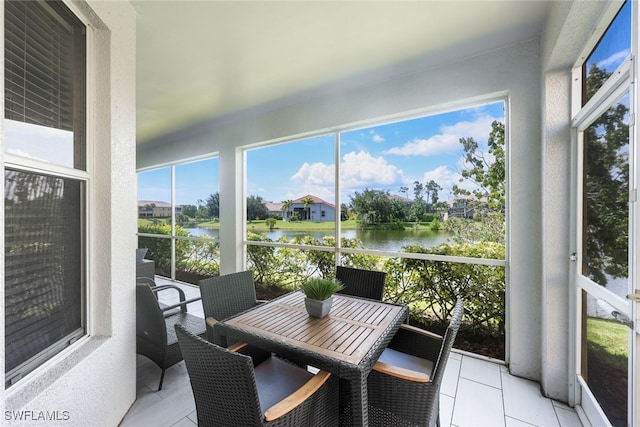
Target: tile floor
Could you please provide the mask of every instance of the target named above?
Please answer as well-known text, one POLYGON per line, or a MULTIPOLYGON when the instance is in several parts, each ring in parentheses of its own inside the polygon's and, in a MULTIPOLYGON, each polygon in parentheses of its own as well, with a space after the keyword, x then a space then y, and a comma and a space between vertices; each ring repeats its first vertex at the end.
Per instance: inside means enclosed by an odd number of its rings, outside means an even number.
MULTIPOLYGON (((543 397, 537 383, 510 375, 504 365, 453 351, 447 366, 441 390, 441 405, 440 414, 442 427, 529 427, 533 426, 548 427, 567 427, 582 426, 576 412, 565 404, 543 397)), ((160 369, 143 356, 137 356, 137 399, 120 425, 124 427, 180 427, 197 425, 196 412, 187 372, 183 362, 167 370, 162 391, 156 391, 160 375, 160 369)), ((189 312, 202 315, 201 304, 194 303, 189 306, 189 312)), ((197 288, 183 285, 188 295, 197 295, 197 288)))

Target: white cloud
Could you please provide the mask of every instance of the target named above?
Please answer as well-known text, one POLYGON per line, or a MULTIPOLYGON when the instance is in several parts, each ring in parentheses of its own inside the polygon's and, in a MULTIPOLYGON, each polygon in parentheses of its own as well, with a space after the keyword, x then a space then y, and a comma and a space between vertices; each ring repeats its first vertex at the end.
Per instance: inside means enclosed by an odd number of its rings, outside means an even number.
POLYGON ((293 180, 301 183, 316 184, 329 184, 333 185, 335 175, 334 170, 334 164, 329 165, 319 162, 309 164, 306 161, 292 177, 293 180))
MULTIPOLYGON (((477 190, 479 186, 467 179, 462 179, 462 175, 458 170, 454 170, 445 165, 441 165, 434 169, 425 172, 420 179, 421 182, 426 183, 432 180, 442 187, 438 194, 439 200, 444 201, 454 198, 452 191, 455 184, 460 188, 470 191, 477 190)), ((463 164, 464 159, 460 158, 458 164, 459 166, 463 164)), ((408 185, 411 190, 413 187, 413 183, 409 183, 408 185)))
POLYGON ((459 180, 461 176, 458 172, 450 169, 449 167, 443 165, 431 170, 425 172, 422 177, 421 182, 426 183, 433 180, 443 188, 439 192, 438 196, 439 200, 447 200, 452 198, 452 189, 454 184, 460 185, 459 180))
POLYGON ((446 166, 442 165, 433 170, 427 171, 423 174, 422 182, 428 182, 432 180, 438 183, 443 189, 447 188, 451 188, 456 181, 456 179, 460 176, 457 172, 453 171, 446 166))
POLYGON ((462 121, 452 125, 440 127, 441 133, 432 136, 426 139, 416 138, 400 147, 395 147, 387 151, 383 154, 392 154, 404 156, 429 156, 455 152, 461 148, 459 141, 460 138, 472 137, 477 141, 486 141, 491 131, 491 124, 496 118, 486 115, 482 115, 473 121, 462 121))
POLYGON ((369 135, 370 134, 373 141, 376 142, 384 142, 385 140, 385 138, 379 134, 375 132, 376 131, 372 129, 370 130, 369 131, 369 135))
MULTIPOLYGON (((404 182, 403 171, 396 166, 388 163, 383 157, 374 157, 369 153, 364 151, 345 153, 341 165, 341 186, 343 190, 349 191, 366 187, 372 188, 393 185, 400 185, 404 182)), ((327 201, 333 199, 335 177, 334 166, 319 162, 310 164, 305 162, 291 178, 296 187, 295 194, 291 194, 293 199, 305 194, 312 194, 322 198, 328 197, 327 201)))
POLYGON ((335 173, 333 164, 328 165, 322 162, 310 163, 305 162, 291 178, 295 186, 295 190, 287 194, 286 199, 295 199, 303 196, 309 194, 319 197, 330 202, 334 200, 334 191, 335 173))
POLYGON ((617 68, 628 55, 630 50, 626 49, 628 50, 623 50, 615 53, 608 57, 600 61, 596 64, 598 68, 602 69, 617 68))
POLYGON ((395 147, 385 151, 384 154, 392 154, 404 156, 427 156, 450 152, 455 152, 455 150, 459 148, 459 141, 457 137, 453 135, 446 135, 438 134, 426 139, 419 139, 417 138, 400 147, 395 147))
POLYGON ((480 115, 473 121, 464 121, 448 126, 442 126, 441 131, 445 134, 452 134, 457 136, 458 138, 463 137, 472 137, 477 140, 486 141, 492 129, 491 124, 497 118, 487 115, 480 115))
POLYGON ((368 186, 371 187, 378 185, 385 186, 403 182, 403 171, 396 166, 388 163, 383 157, 373 157, 370 153, 363 151, 358 152, 351 152, 344 155, 341 166, 341 173, 342 187, 347 188, 360 188, 368 186))
MULTIPOLYGON (((473 191, 479 189, 479 185, 469 179, 462 179, 462 175, 459 171, 471 168, 471 165, 467 163, 464 157, 459 157, 456 163, 457 171, 452 171, 453 175, 452 174, 451 188, 454 184, 461 188, 469 191, 473 191)), ((492 163, 495 161, 495 157, 485 151, 484 155, 487 160, 487 162, 492 163)), ((444 187, 441 183, 440 185, 444 187)))

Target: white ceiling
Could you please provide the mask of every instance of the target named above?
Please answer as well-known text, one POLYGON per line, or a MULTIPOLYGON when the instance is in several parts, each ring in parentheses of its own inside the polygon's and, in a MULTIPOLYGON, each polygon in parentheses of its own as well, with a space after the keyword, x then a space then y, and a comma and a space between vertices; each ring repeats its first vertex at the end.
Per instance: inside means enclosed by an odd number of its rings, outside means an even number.
POLYGON ((541 32, 551 2, 537 0, 485 1, 325 1, 187 1, 141 0, 132 2, 137 12, 137 142, 142 143, 200 122, 285 98, 294 94, 344 79, 364 78, 375 71, 402 68, 407 72, 407 64, 429 64, 429 58, 451 61, 463 56, 536 37, 541 32))

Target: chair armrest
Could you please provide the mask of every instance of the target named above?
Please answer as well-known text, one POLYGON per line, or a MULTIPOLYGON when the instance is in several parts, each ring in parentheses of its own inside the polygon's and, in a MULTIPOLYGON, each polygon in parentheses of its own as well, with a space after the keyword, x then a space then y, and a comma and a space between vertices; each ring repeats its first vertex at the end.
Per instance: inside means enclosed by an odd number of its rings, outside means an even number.
POLYGON ((181 302, 163 307, 162 310, 164 312, 175 308, 180 307, 182 312, 187 312, 187 304, 199 301, 200 300, 201 300, 200 296, 195 298, 187 300, 181 300, 181 302))
POLYGON ((184 301, 186 299, 184 291, 182 289, 175 285, 160 285, 151 288, 153 293, 157 294, 159 292, 164 290, 171 289, 178 291, 180 299, 180 301, 184 301))
POLYGON ((279 402, 266 410, 264 415, 266 421, 272 421, 288 413, 304 402, 318 390, 329 379, 331 374, 325 371, 319 371, 316 375, 296 391, 279 402))
POLYGON ((399 378, 410 381, 424 383, 430 382, 430 377, 426 374, 408 369, 403 368, 389 364, 381 362, 376 362, 373 367, 373 371, 374 370, 381 373, 399 378))
POLYGON ((185 298, 184 296, 184 292, 179 286, 173 285, 157 285, 159 286, 155 286, 151 287, 151 290, 155 293, 166 290, 167 289, 175 289, 180 294, 180 298, 181 300, 185 298))
POLYGON ((443 338, 441 335, 434 333, 430 331, 415 327, 416 326, 406 325, 408 324, 403 324, 399 327, 402 329, 425 336, 430 337, 437 340, 442 340, 443 338))
POLYGON ((236 343, 228 347, 228 350, 234 352, 238 352, 244 348, 249 344, 246 343, 236 343))
POLYGON ((156 286, 151 288, 153 292, 157 294, 160 291, 171 289, 178 291, 179 295, 180 303, 174 304, 163 308, 163 311, 180 307, 182 312, 187 312, 187 304, 201 300, 201 297, 197 297, 187 300, 184 291, 179 287, 175 285, 162 285, 156 286))
POLYGON ((440 350, 443 338, 439 335, 433 333, 410 325, 402 324, 397 332, 392 339, 388 346, 389 348, 414 356, 433 361, 437 360, 440 350))
POLYGON ((211 328, 214 328, 215 324, 219 321, 212 317, 206 317, 205 322, 206 320, 206 325, 211 328))

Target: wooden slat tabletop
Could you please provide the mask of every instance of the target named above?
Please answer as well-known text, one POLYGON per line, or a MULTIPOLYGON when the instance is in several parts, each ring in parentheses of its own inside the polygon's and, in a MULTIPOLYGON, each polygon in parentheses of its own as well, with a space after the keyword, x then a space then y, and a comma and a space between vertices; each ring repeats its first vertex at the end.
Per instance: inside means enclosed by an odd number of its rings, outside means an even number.
POLYGON ((243 314, 224 322, 229 325, 289 345, 326 355, 339 360, 357 365, 372 347, 403 308, 399 306, 337 294, 333 297, 333 305, 329 315, 321 319, 312 317, 307 314, 304 304, 304 293, 295 292, 257 307, 243 314))

